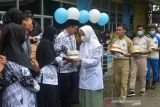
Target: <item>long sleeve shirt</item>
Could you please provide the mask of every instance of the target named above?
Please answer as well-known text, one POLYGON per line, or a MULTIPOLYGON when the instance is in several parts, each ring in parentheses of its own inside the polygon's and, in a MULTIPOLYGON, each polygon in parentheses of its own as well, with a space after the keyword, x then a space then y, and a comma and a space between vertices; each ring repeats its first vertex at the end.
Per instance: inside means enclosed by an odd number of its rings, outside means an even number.
MULTIPOLYGON (((66 47, 68 51, 69 50, 76 50, 77 46, 76 48, 76 40, 75 35, 69 35, 66 31, 65 29, 64 31, 60 33, 57 37, 55 41, 55 46, 54 46, 56 51, 58 50, 62 50, 62 47, 66 47)), ((60 73, 68 73, 77 71, 77 68, 75 63, 72 63, 63 61, 61 66, 60 69, 60 73)), ((66 57, 67 55, 67 53, 61 51, 60 56, 61 57, 66 57)))
MULTIPOLYGON (((99 90, 104 88, 103 83, 103 76, 101 63, 102 51, 103 50, 102 47, 99 47, 95 49, 94 48, 93 53, 91 58, 82 58, 81 65, 80 73, 80 77, 79 88, 83 89, 94 90, 99 90)), ((84 50, 79 50, 82 51, 84 50)))

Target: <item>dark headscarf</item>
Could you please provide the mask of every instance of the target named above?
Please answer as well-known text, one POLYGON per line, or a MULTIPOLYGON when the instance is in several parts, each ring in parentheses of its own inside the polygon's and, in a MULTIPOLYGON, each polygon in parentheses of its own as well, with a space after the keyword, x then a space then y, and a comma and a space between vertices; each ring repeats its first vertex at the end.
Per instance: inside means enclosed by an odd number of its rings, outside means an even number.
POLYGON ((23 12, 22 11, 17 9, 18 8, 12 8, 8 10, 4 16, 3 21, 4 24, 10 24, 8 23, 13 22, 17 24, 21 24, 24 17, 23 16, 23 12))
POLYGON ((51 26, 47 26, 44 31, 43 36, 38 47, 37 46, 36 57, 38 62, 40 66, 40 68, 41 68, 46 65, 49 64, 55 60, 56 55, 55 52, 56 54, 54 47, 54 37, 57 33, 58 35, 58 31, 55 27, 51 26))
POLYGON ((54 38, 57 33, 58 35, 58 30, 53 26, 49 25, 45 27, 44 32, 42 38, 42 39, 46 39, 50 41, 54 41, 54 38))
POLYGON ((0 24, 0 32, 1 30, 0 39, 0 54, 2 54, 3 45, 3 41, 5 32, 5 28, 3 24, 0 24))
POLYGON ((33 67, 32 66, 29 58, 26 54, 22 46, 22 45, 25 40, 25 30, 23 26, 19 24, 15 24, 17 23, 21 23, 20 20, 21 22, 21 18, 20 16, 24 13, 21 13, 21 11, 17 9, 13 8, 11 9, 9 9, 5 15, 8 19, 9 20, 5 19, 6 23, 5 22, 6 26, 6 32, 3 43, 4 45, 4 50, 3 52, 4 54, 7 58, 7 60, 12 61, 28 68, 33 70, 33 67))

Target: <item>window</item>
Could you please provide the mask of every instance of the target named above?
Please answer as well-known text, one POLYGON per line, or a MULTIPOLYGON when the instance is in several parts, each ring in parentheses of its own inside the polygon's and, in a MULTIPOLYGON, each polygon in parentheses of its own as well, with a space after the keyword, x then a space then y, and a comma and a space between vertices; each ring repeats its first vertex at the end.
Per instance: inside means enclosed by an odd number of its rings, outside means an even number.
POLYGON ((92 7, 95 8, 100 8, 100 0, 92 0, 92 7))
POLYGON ((116 30, 116 24, 114 23, 110 23, 110 30, 111 32, 115 32, 116 30))
POLYGON ((117 23, 123 23, 123 15, 121 14, 117 14, 117 23))
POLYGON ((123 4, 118 3, 117 6, 117 11, 118 13, 122 13, 123 11, 123 4))
POLYGON ((112 12, 110 12, 110 22, 116 22, 116 14, 112 12))
POLYGON ((156 5, 153 5, 153 11, 160 11, 160 6, 156 5))
POLYGON ((111 1, 110 4, 110 10, 114 12, 116 11, 116 2, 111 1))
POLYGON ((109 10, 109 0, 102 0, 102 9, 109 10))

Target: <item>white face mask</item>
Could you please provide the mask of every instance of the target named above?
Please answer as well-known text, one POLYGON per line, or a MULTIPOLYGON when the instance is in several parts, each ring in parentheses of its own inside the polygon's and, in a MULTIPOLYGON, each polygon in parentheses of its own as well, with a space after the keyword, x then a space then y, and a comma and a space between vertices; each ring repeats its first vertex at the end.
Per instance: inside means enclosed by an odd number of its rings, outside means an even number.
POLYGON ((88 39, 84 36, 81 36, 81 40, 84 42, 88 41, 86 40, 88 39))

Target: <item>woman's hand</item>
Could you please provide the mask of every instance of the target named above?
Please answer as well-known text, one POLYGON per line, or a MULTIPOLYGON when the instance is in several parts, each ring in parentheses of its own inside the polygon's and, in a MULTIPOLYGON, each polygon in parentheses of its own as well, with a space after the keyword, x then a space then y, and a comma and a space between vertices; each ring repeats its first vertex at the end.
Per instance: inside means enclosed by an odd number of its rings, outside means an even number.
POLYGON ((36 72, 39 72, 40 70, 39 64, 38 63, 36 59, 34 58, 31 59, 31 64, 32 64, 36 72))
POLYGON ((81 62, 81 59, 79 58, 74 59, 75 62, 81 62))
POLYGON ((7 60, 5 56, 0 55, 0 72, 2 72, 6 63, 7 63, 7 60))
POLYGON ((5 56, 0 55, 0 63, 2 64, 6 64, 7 62, 7 60, 5 56))

